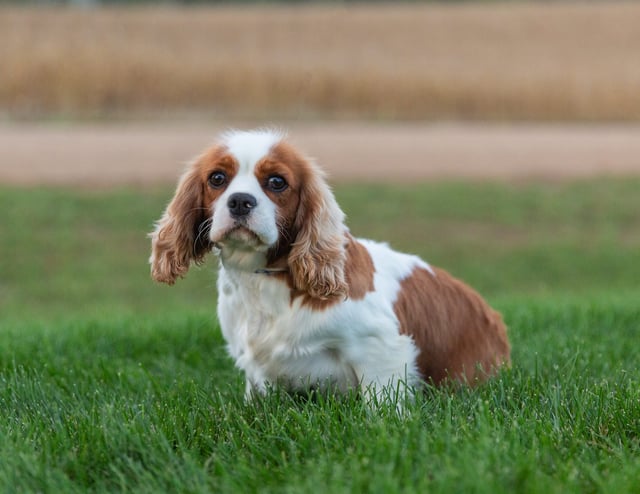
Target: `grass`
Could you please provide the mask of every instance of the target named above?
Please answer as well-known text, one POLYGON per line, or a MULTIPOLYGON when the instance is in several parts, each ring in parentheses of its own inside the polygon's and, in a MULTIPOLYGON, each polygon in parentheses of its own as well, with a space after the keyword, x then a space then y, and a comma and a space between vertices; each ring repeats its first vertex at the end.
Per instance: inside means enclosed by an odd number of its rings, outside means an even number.
MULTIPOLYGON (((504 185, 452 183, 409 186, 345 185, 337 188, 338 198, 348 216, 348 224, 355 235, 388 241, 396 248, 417 254, 465 279, 494 301, 515 294, 525 297, 557 297, 559 293, 593 297, 637 288, 638 273, 633 267, 640 266, 640 201, 637 197, 639 179, 577 182, 573 184, 504 185)), ((215 287, 213 258, 204 268, 192 268, 187 282, 168 287, 150 284, 148 269, 149 242, 145 236, 173 193, 169 189, 101 191, 68 191, 60 189, 3 189, 0 193, 0 211, 4 212, 0 229, 0 311, 5 317, 30 315, 50 318, 72 313, 102 314, 114 311, 154 312, 164 308, 167 312, 186 307, 196 309, 211 306, 215 287)))
POLYGON ((640 72, 636 55, 640 49, 640 31, 636 28, 640 7, 636 2, 491 2, 444 5, 439 4, 274 6, 162 7, 71 9, 2 7, 0 18, 0 63, 4 70, 0 83, 0 112, 11 118, 68 117, 94 118, 154 114, 174 119, 178 113, 194 113, 210 118, 328 118, 424 119, 429 118, 552 120, 637 120, 640 116, 640 72))
POLYGON ((170 196, 168 190, 67 191, 56 189, 0 189, 0 409, 0 490, 28 492, 450 492, 636 492, 640 481, 640 378, 636 350, 640 319, 640 208, 638 179, 558 184, 501 185, 452 183, 397 187, 342 185, 336 191, 354 234, 390 240, 394 246, 415 252, 474 284, 504 313, 513 346, 513 369, 478 389, 430 389, 400 418, 390 406, 371 412, 355 397, 300 400, 276 392, 255 403, 242 402, 243 381, 226 356, 213 309, 213 260, 173 288, 158 287, 148 279, 146 232, 170 196))

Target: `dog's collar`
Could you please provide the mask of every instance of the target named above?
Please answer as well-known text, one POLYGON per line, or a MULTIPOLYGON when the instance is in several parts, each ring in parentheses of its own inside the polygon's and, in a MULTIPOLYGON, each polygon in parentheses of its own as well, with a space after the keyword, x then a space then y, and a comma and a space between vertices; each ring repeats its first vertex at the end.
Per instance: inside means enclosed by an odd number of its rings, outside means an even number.
POLYGON ((262 269, 258 269, 254 271, 254 274, 264 274, 269 276, 272 275, 283 273, 287 273, 289 269, 285 268, 274 268, 272 269, 264 268, 262 269))
MULTIPOLYGON (((288 267, 281 268, 265 268, 257 269, 252 273, 257 274, 261 274, 269 276, 274 275, 285 273, 288 273, 289 271, 288 267)), ((216 250, 218 255, 221 253, 222 247, 218 242, 213 242, 212 247, 216 250)))

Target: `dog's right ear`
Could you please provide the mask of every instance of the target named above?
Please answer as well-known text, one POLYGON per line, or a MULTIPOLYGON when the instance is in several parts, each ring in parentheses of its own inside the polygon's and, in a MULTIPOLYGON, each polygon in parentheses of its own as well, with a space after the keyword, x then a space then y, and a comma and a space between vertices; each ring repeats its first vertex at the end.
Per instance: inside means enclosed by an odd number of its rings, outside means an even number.
POLYGON ((202 181, 197 165, 193 164, 181 178, 174 196, 163 215, 157 223, 154 231, 149 234, 152 242, 152 252, 149 261, 151 265, 151 275, 154 280, 172 285, 177 278, 185 275, 189 268, 192 261, 200 263, 212 247, 208 234, 209 218, 212 212, 208 211, 204 203, 204 191, 205 185, 202 181))

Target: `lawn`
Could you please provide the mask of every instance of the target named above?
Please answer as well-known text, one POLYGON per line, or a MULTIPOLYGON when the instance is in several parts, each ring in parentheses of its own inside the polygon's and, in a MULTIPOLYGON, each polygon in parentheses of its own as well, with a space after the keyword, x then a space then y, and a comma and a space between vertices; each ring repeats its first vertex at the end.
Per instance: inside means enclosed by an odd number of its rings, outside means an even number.
POLYGON ((148 240, 144 237, 172 193, 167 189, 92 191, 0 188, 0 468, 0 491, 7 492, 511 492, 636 492, 640 481, 640 374, 637 348, 640 332, 640 179, 528 184, 453 183, 405 186, 341 185, 335 190, 354 234, 386 240, 399 249, 415 252, 473 284, 505 315, 513 347, 513 368, 479 389, 430 389, 401 416, 385 405, 373 412, 355 397, 300 400, 275 392, 257 403, 243 403, 243 381, 225 353, 215 317, 215 263, 213 259, 172 288, 153 284, 147 275, 148 240))

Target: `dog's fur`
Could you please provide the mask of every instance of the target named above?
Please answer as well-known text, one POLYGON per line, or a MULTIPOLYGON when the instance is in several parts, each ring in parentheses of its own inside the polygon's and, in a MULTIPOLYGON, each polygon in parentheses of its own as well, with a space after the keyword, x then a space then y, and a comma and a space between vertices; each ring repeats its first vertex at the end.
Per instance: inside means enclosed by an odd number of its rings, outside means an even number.
POLYGON ((387 244, 352 237, 344 223, 344 216, 318 167, 298 153, 277 131, 229 131, 192 164, 180 180, 176 193, 153 232, 151 262, 153 279, 170 284, 186 273, 192 262, 200 263, 210 250, 218 251, 220 261, 218 315, 230 355, 246 374, 247 394, 264 392, 269 385, 279 385, 295 391, 317 386, 337 389, 394 390, 401 384, 415 385, 423 379, 438 384, 449 379, 473 383, 486 378, 510 360, 510 348, 502 318, 470 287, 414 256, 393 251, 387 244), (239 206, 235 198, 246 201, 239 206))

